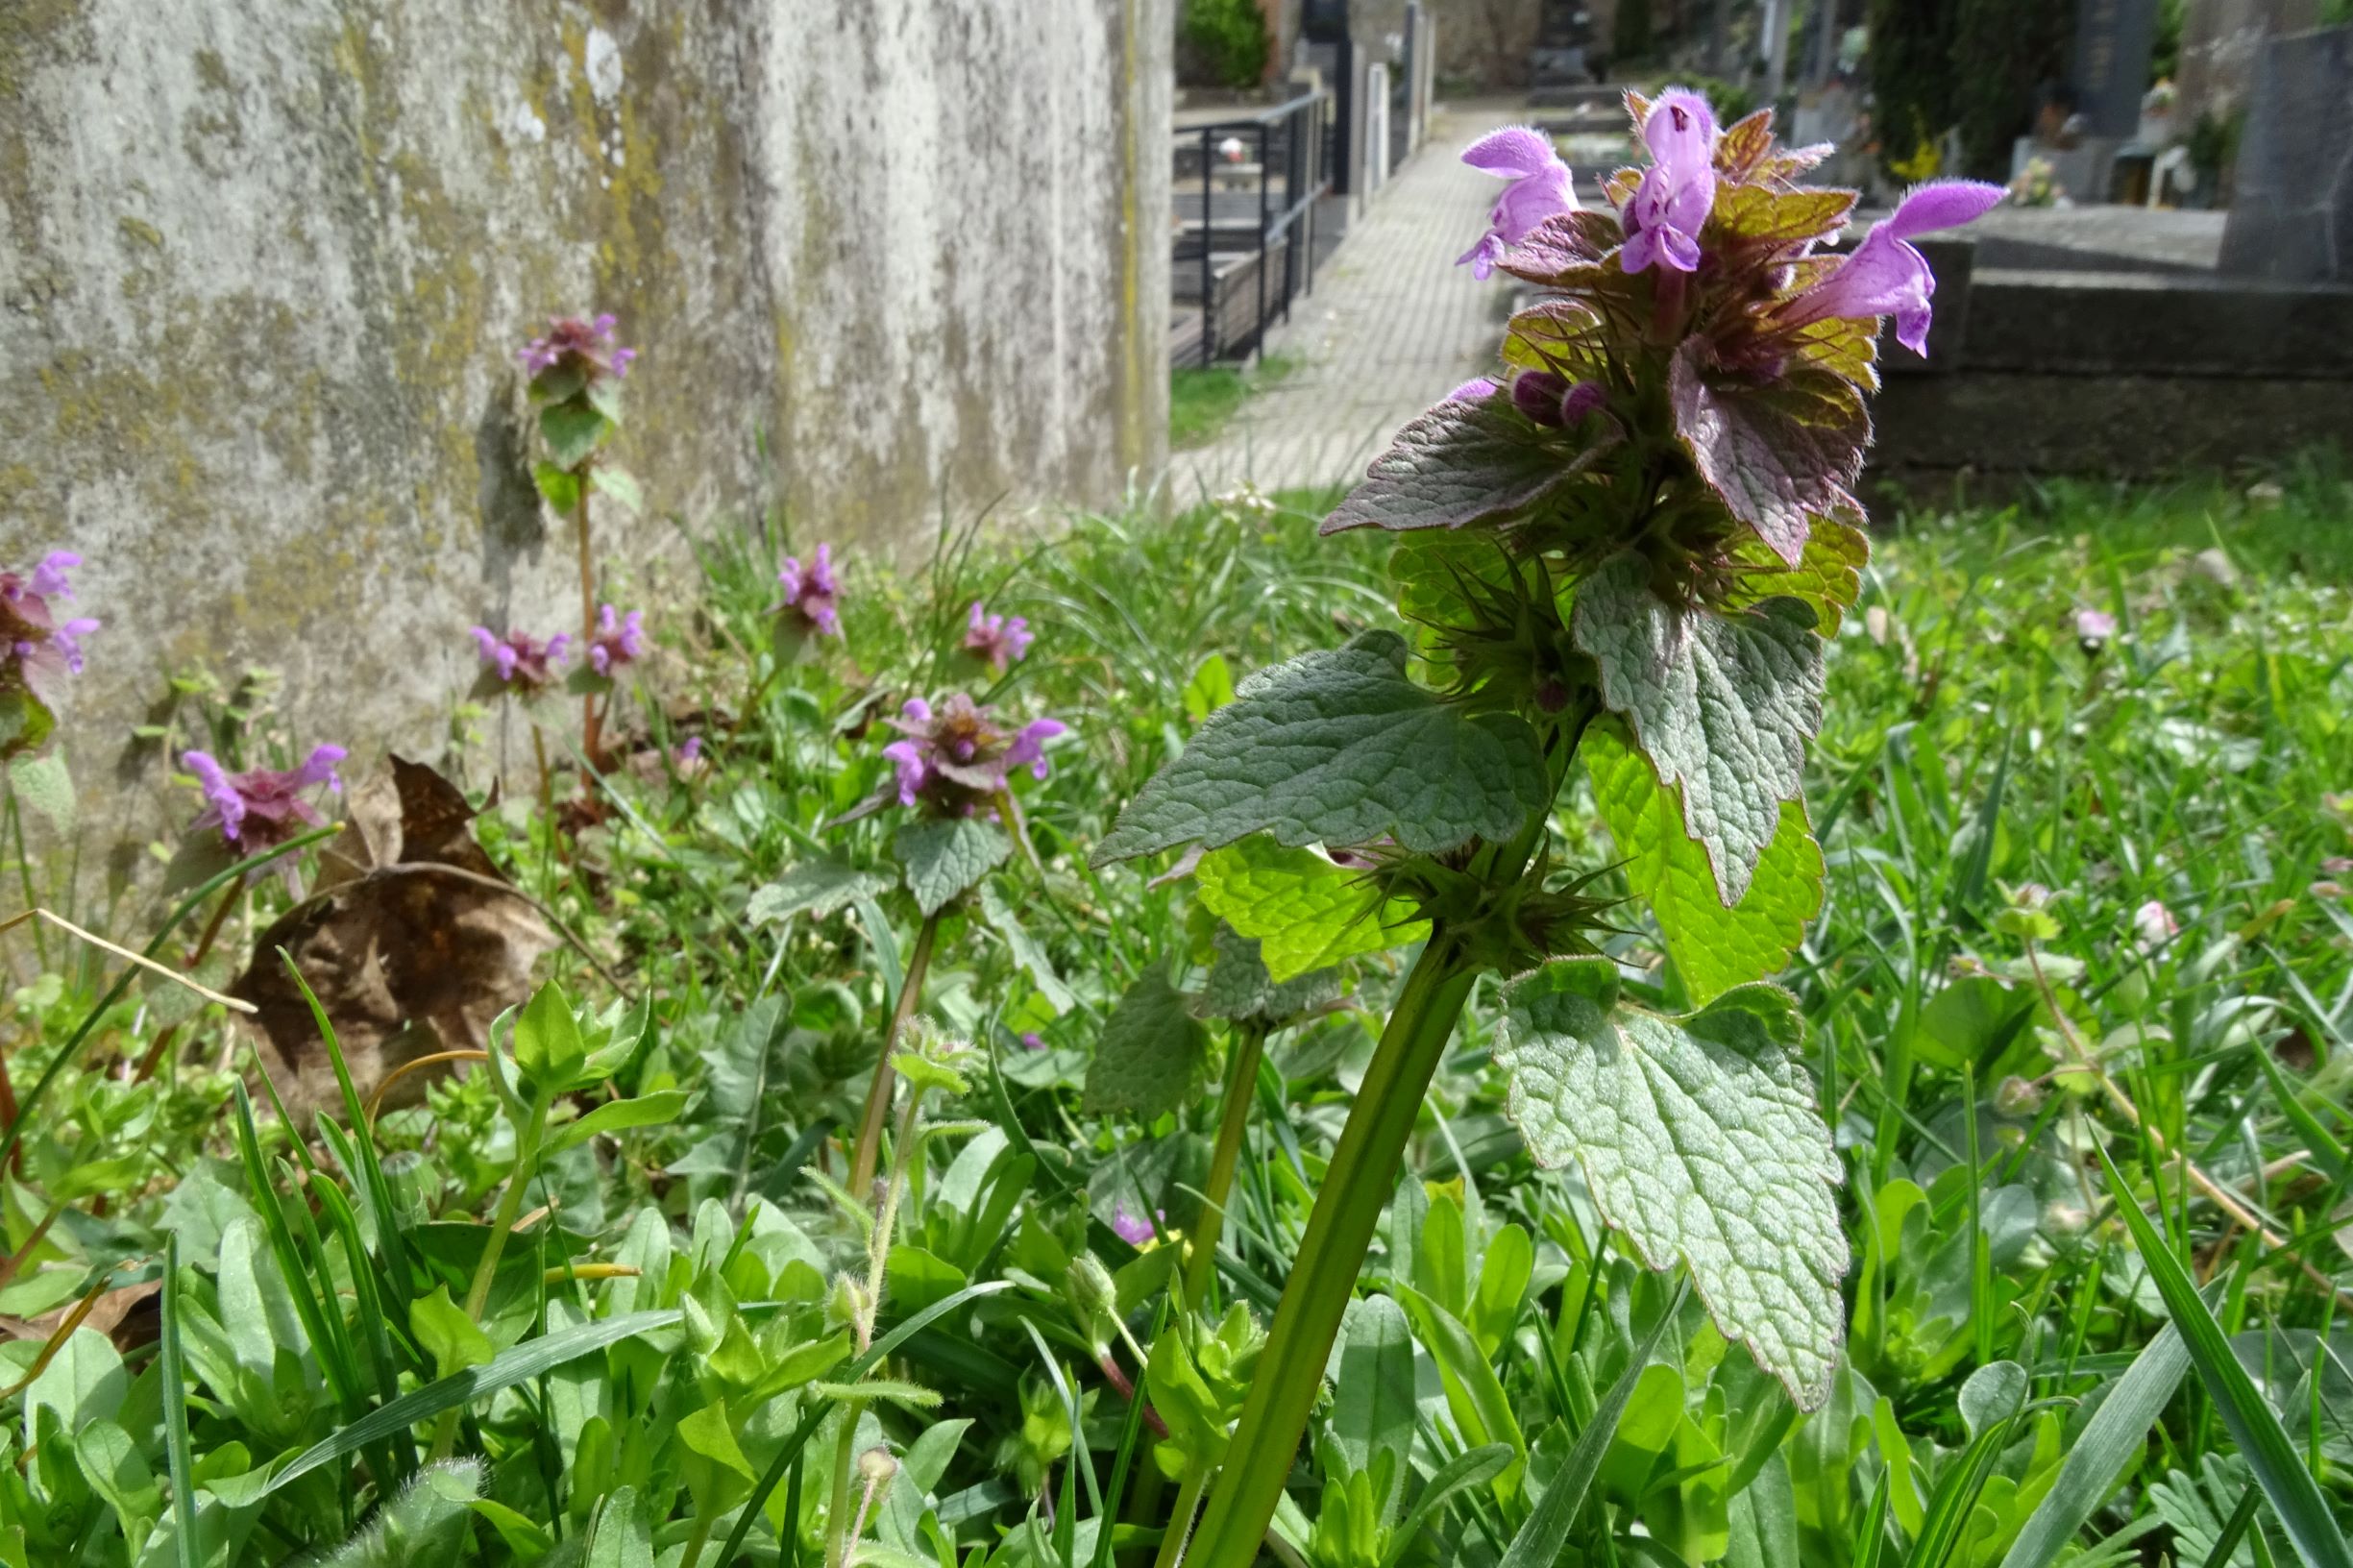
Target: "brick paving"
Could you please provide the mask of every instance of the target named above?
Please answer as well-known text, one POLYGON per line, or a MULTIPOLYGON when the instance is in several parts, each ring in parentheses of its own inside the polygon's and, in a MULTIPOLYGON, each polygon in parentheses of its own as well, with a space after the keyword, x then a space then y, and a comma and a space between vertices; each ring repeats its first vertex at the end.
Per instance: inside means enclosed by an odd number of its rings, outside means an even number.
POLYGON ((1294 302, 1291 320, 1269 331, 1266 351, 1296 361, 1288 377, 1250 400, 1212 446, 1172 454, 1174 497, 1182 504, 1247 479, 1263 492, 1321 486, 1357 478, 1400 427, 1453 387, 1494 365, 1507 295, 1505 280, 1479 281, 1454 260, 1479 237, 1498 184, 1459 162, 1460 151, 1487 130, 1526 118, 1527 110, 1514 104, 1452 104, 1434 110, 1429 140, 1360 215, 1314 282, 1314 292, 1294 302))

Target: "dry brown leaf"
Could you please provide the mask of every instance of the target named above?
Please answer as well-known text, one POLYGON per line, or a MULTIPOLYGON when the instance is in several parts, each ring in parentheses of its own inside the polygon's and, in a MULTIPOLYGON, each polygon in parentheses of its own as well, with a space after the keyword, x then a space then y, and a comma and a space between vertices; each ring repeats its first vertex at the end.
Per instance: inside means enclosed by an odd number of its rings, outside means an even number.
MULTIPOLYGON (((314 1107, 338 1096, 332 1071, 307 1003, 277 954, 283 946, 325 1007, 362 1098, 400 1064, 432 1052, 483 1048, 492 1020, 531 994, 533 965, 557 940, 529 900, 513 889, 470 833, 474 812, 456 787, 429 767, 393 756, 383 772, 353 791, 346 826, 321 850, 318 891, 276 921, 257 941, 251 963, 231 992, 259 1009, 254 1021, 285 1072, 272 1071, 290 1102, 314 1107)), ((420 1072, 400 1087, 421 1096, 428 1074, 420 1072)))

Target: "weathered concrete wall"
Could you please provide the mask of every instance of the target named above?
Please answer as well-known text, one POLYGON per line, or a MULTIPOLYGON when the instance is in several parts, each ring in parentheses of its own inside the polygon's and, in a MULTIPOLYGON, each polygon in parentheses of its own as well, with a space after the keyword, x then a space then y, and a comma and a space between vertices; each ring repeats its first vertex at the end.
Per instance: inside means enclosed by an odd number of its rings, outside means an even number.
MULTIPOLYGON (((0 563, 76 549, 82 611, 105 619, 66 723, 79 773, 122 766, 129 727, 184 662, 278 667, 306 729, 365 746, 427 739, 472 667, 464 627, 479 620, 561 627, 576 613, 569 542, 536 505, 514 351, 552 311, 611 309, 640 351, 619 452, 656 509, 697 526, 782 501, 800 533, 881 545, 998 497, 1108 501, 1164 446, 1169 0, 9 0, 0 6, 0 563)), ((607 524, 614 557, 642 564, 674 529, 607 524)))

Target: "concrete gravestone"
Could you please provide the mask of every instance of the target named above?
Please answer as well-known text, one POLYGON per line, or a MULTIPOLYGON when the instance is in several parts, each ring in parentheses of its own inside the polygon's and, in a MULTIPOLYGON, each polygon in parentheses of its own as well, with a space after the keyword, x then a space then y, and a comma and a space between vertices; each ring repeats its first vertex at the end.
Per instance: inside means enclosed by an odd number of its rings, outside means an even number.
POLYGON ((2222 271, 2290 282, 2353 283, 2353 27, 2279 37, 2266 43, 2256 61, 2246 104, 2246 121, 2235 171, 2235 194, 2224 235, 2220 262, 2222 271))

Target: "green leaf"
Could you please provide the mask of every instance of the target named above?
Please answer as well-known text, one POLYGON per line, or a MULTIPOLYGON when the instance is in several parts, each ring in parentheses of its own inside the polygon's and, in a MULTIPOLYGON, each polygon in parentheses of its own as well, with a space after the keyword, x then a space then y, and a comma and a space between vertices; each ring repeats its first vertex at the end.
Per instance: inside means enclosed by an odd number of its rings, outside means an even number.
POLYGON ((652 1091, 636 1097, 605 1102, 574 1121, 551 1130, 542 1147, 542 1159, 551 1158, 600 1136, 626 1129, 665 1124, 675 1119, 684 1109, 690 1096, 686 1091, 673 1089, 652 1091))
POLYGON ((1385 1296, 1369 1296, 1350 1305, 1343 1329, 1331 1430, 1352 1471, 1370 1471, 1377 1456, 1386 1451, 1401 1467, 1410 1457, 1417 1411, 1414 1348, 1406 1314, 1396 1302, 1385 1296))
POLYGON ((1451 1414, 1464 1440, 1472 1444, 1507 1443, 1515 1458, 1497 1477, 1497 1497, 1507 1504, 1519 1495, 1527 1453, 1526 1440, 1499 1377, 1468 1327, 1443 1306, 1409 1286, 1398 1284, 1391 1286, 1413 1323, 1416 1335, 1437 1365, 1451 1414))
POLYGON ((1198 1017, 1230 1019, 1258 1019, 1273 1025, 1328 1005, 1340 995, 1340 977, 1336 969, 1315 969, 1285 983, 1275 982, 1262 958, 1260 942, 1239 934, 1221 921, 1212 935, 1214 958, 1193 1010, 1198 1017))
POLYGON ((568 517, 576 510, 581 497, 581 480, 579 475, 551 461, 542 460, 533 465, 534 482, 541 496, 554 511, 568 517))
POLYGON ((671 1327, 680 1321, 680 1311, 673 1309, 630 1313, 576 1325, 526 1341, 499 1355, 491 1362, 446 1377, 374 1410, 305 1451, 272 1479, 263 1495, 277 1492, 311 1471, 455 1408, 534 1379, 554 1368, 625 1339, 671 1327))
POLYGON ((1723 609, 1747 609, 1774 597, 1798 598, 1814 608, 1823 636, 1835 636, 1843 622, 1844 613, 1854 605, 1860 596, 1862 568, 1870 561, 1870 544, 1858 512, 1813 518, 1802 557, 1793 567, 1758 540, 1746 540, 1732 551, 1739 568, 1723 609))
POLYGON ((1483 399, 1441 403, 1402 428, 1389 449, 1371 464, 1367 477, 1326 520, 1319 530, 1326 534, 1367 526, 1391 530, 1453 527, 1508 515, 1530 504, 1570 477, 1573 452, 1560 437, 1521 414, 1508 397, 1499 392, 1483 399))
POLYGON ((9 763, 9 784, 20 807, 45 819, 59 835, 70 835, 76 819, 76 794, 62 751, 54 750, 37 755, 20 755, 9 763))
POLYGON ((1811 609, 1795 599, 1775 599, 1752 610, 1725 616, 1673 605, 1654 593, 1643 558, 1627 552, 1584 579, 1577 589, 1572 629, 1575 645, 1597 660, 1605 705, 1624 719, 1665 787, 1679 790, 1685 830, 1705 847, 1719 890, 1733 904, 1744 898, 1758 861, 1782 826, 1781 803, 1800 797, 1805 748, 1821 723, 1825 651, 1811 609))
POLYGON ((1700 1012, 1674 1018, 1620 1005, 1614 963, 1595 958, 1556 961, 1507 988, 1496 1059, 1510 1074, 1507 1108, 1539 1165, 1578 1164, 1604 1220, 1624 1231, 1654 1270, 1683 1261, 1718 1326, 1728 1337, 1742 1340, 1803 1409, 1817 1409, 1828 1394, 1844 1321, 1838 1286, 1850 1258, 1832 1190, 1842 1173, 1808 1076, 1797 1059, 1802 1025, 1788 994, 1767 986, 1737 987, 1700 1012))
POLYGON ((551 979, 537 990, 517 1017, 513 1030, 511 1053, 517 1066, 542 1090, 556 1091, 564 1089, 587 1057, 587 1050, 572 1008, 557 983, 551 979))
POLYGON ((445 1379, 465 1369, 489 1364, 496 1357, 495 1347, 481 1330, 453 1299, 449 1285, 443 1282, 429 1294, 416 1299, 409 1306, 409 1327, 418 1344, 433 1359, 437 1377, 445 1379))
POLYGON ((1188 719, 1196 724, 1206 720, 1210 714, 1231 702, 1236 695, 1229 665, 1221 653, 1213 652, 1200 662, 1180 696, 1188 719))
POLYGON ((711 1517, 733 1506, 749 1488, 757 1476, 734 1437, 723 1401, 715 1401, 678 1420, 674 1432, 687 1455, 682 1469, 699 1516, 711 1517))
POLYGON ((1600 1403, 1505 1553, 1497 1568, 1552 1568, 1616 1433, 1625 1411, 1661 1336, 1679 1315, 1683 1297, 1681 1287, 1635 1351, 1627 1367, 1600 1403))
POLYGON ((55 728, 55 714, 49 706, 30 692, 19 688, 0 690, 0 757, 13 757, 39 747, 55 728))
POLYGON ((1082 1106, 1087 1113, 1126 1112, 1149 1120, 1190 1102, 1198 1093, 1206 1066, 1209 1036, 1188 1009, 1186 996, 1171 986, 1163 968, 1146 970, 1127 991, 1106 1022, 1087 1076, 1082 1106))
POLYGON ((1791 566, 1801 562, 1813 517, 1854 507, 1848 490, 1859 474, 1872 426, 1859 390, 1843 377, 1815 365, 1797 365, 1765 385, 1739 379, 1712 380, 1705 365, 1708 345, 1697 335, 1676 353, 1668 377, 1679 434, 1703 480, 1716 492, 1728 509, 1791 566))
POLYGON ((1630 891, 1650 904, 1692 999, 1703 1003, 1732 986, 1773 975, 1782 969, 1802 941, 1806 925, 1821 910, 1826 866, 1799 799, 1780 803, 1780 825, 1759 859, 1746 895, 1728 909, 1719 891, 1705 851, 1687 836, 1675 794, 1659 785, 1649 761, 1634 749, 1614 722, 1590 725, 1580 746, 1605 824, 1624 864, 1630 891))
POLYGON ((2103 1399, 2070 1447, 2056 1478, 2000 1563, 2002 1568, 2051 1568, 2108 1496, 2128 1468, 2144 1456, 2148 1433, 2168 1407, 2190 1362, 2189 1352, 2174 1325, 2169 1324, 2141 1350, 2103 1399))
POLYGON ((979 900, 984 920, 1004 939, 1017 966, 1029 974, 1033 984, 1055 1015, 1068 1012, 1076 1001, 1053 967, 1042 945, 1027 931, 993 884, 983 883, 979 900))
POLYGON ((894 887, 894 880, 884 872, 852 867, 827 856, 795 863, 777 880, 753 891, 747 907, 746 916, 754 925, 781 921, 805 914, 823 919, 865 898, 876 897, 894 887))
POLYGON ((589 470, 589 481, 595 491, 618 502, 632 516, 643 511, 642 490, 636 478, 625 470, 606 464, 601 464, 589 470))
POLYGON ((1201 903, 1243 936, 1260 942, 1260 955, 1272 980, 1281 984, 1357 956, 1421 940, 1429 934, 1429 921, 1410 919, 1404 906, 1393 903, 1384 910, 1379 890, 1360 872, 1349 870, 1307 848, 1284 848, 1262 835, 1204 854, 1195 870, 1201 903))
POLYGON ((606 415, 581 402, 569 401, 543 407, 540 416, 541 432, 547 443, 551 460, 560 468, 576 471, 596 450, 613 427, 606 415))
POLYGON ((2109 1189, 2213 1405, 2308 1568, 2353 1568, 2353 1556, 2315 1480, 2273 1409, 2233 1352, 2224 1332, 2199 1295, 2191 1277, 2145 1213, 2101 1145, 2095 1144, 2109 1189))
POLYGON ((1471 1487, 1490 1482, 1515 1461, 1516 1456, 1510 1444, 1497 1443, 1469 1448, 1433 1473, 1412 1508, 1391 1537, 1389 1548, 1381 1560, 1381 1568, 1399 1568, 1423 1529, 1459 1493, 1471 1487))
POLYGON ((587 1568, 656 1568, 650 1522, 642 1500, 634 1487, 625 1484, 614 1489, 598 1515, 586 1556, 587 1568))
POLYGON ((905 823, 895 833, 893 845, 907 885, 923 916, 929 917, 971 888, 1011 854, 1011 843, 1000 830, 975 818, 922 818, 905 823))
POLYGON ((1469 715, 1407 679, 1405 641, 1393 632, 1366 632, 1339 650, 1313 652, 1253 675, 1238 688, 1236 701, 1208 718, 1186 749, 1144 787, 1096 851, 1096 864, 1146 854, 1196 841, 1213 849, 1263 829, 1287 845, 1364 844, 1391 835, 1408 849, 1437 852, 1475 837, 1507 839, 1550 800, 1550 784, 1540 745, 1527 722, 1508 714, 1469 715))

